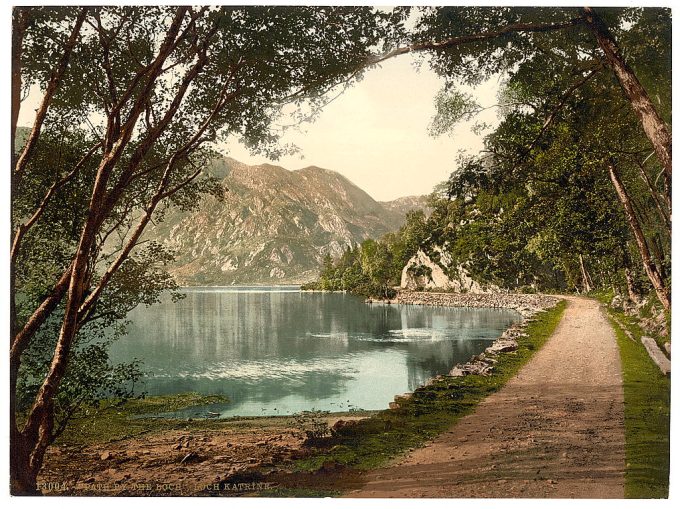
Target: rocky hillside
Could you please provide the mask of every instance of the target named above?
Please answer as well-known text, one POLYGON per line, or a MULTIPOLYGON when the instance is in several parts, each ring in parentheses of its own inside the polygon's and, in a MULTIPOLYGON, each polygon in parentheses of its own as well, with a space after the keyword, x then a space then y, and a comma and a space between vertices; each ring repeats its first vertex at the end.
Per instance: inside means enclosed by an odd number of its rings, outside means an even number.
POLYGON ((228 191, 221 202, 211 197, 205 197, 198 210, 188 213, 174 211, 162 222, 149 229, 146 237, 159 241, 175 251, 178 259, 170 271, 182 285, 274 284, 307 282, 316 278, 324 255, 339 256, 346 246, 396 230, 401 226, 410 204, 424 203, 424 199, 411 198, 379 203, 339 173, 312 166, 294 171, 271 165, 248 166, 232 159, 227 158, 214 162, 211 172, 222 180, 228 191))
POLYGON ((406 196, 391 201, 383 202, 378 202, 382 205, 389 210, 390 210, 404 216, 411 210, 420 209, 424 210, 427 216, 431 212, 431 208, 427 204, 427 196, 406 196))

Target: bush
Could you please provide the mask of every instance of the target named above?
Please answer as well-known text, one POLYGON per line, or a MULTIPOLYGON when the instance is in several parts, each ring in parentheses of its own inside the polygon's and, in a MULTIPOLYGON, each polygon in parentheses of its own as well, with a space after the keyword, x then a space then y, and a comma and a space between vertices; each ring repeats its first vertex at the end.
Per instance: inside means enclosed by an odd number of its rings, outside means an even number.
POLYGON ((301 285, 300 289, 304 291, 306 290, 309 291, 317 291, 321 289, 318 281, 315 281, 307 283, 301 285))
POLYGON ((299 430, 293 435, 303 439, 303 445, 313 445, 331 436, 331 430, 326 419, 329 413, 328 411, 319 411, 314 410, 310 411, 305 411, 292 415, 292 425, 299 430))

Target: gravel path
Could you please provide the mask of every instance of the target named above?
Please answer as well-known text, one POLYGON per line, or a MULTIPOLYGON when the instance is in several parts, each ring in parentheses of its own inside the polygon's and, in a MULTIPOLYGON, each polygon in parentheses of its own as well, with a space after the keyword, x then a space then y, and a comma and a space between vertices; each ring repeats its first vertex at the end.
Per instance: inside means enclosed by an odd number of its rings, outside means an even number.
POLYGON ((561 323, 547 343, 502 390, 483 401, 474 413, 461 419, 454 427, 423 447, 412 452, 388 467, 369 472, 347 496, 357 497, 482 497, 623 498, 625 461, 624 450, 623 393, 620 361, 614 333, 596 302, 585 298, 568 297, 569 303, 561 323))

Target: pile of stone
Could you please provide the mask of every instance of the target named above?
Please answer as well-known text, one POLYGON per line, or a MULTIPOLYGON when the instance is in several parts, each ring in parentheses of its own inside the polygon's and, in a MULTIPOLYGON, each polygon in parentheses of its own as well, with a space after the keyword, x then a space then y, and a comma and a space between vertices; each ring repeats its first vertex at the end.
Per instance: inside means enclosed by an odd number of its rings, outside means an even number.
POLYGON ((415 305, 425 305, 443 307, 488 308, 500 308, 513 309, 520 313, 523 317, 528 318, 541 311, 554 306, 560 299, 554 296, 539 294, 484 293, 449 293, 421 292, 400 290, 395 298, 388 302, 393 303, 415 305))
POLYGON ((452 369, 448 375, 458 377, 458 376, 477 375, 485 376, 489 375, 493 368, 493 366, 497 361, 494 357, 490 356, 487 357, 485 353, 483 353, 474 357, 468 362, 464 364, 458 364, 452 368, 452 369))
POLYGON ((519 345, 517 339, 527 335, 521 331, 525 325, 526 321, 522 323, 514 325, 505 331, 502 336, 495 340, 493 344, 485 349, 484 353, 473 357, 469 362, 454 366, 450 372, 450 376, 480 375, 485 376, 489 375, 497 361, 497 355, 501 353, 516 351, 519 345))

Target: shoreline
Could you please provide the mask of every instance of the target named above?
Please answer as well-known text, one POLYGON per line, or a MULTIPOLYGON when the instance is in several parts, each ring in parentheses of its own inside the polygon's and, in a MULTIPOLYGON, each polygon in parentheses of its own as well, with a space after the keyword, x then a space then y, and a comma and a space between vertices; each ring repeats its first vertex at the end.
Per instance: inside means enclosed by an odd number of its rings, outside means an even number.
MULTIPOLYGON (((519 346, 518 339, 526 336, 525 330, 536 314, 553 308, 564 299, 547 294, 478 293, 423 292, 399 290, 395 298, 382 300, 367 299, 368 303, 377 303, 442 307, 508 309, 514 310, 521 315, 521 319, 511 325, 480 354, 472 356, 467 362, 459 363, 451 367, 448 376, 460 377, 470 375, 489 376, 498 361, 497 357, 500 353, 516 351, 519 346)), ((394 396, 394 401, 389 405, 389 409, 397 409, 412 396, 412 392, 394 396)), ((436 375, 414 390, 426 388, 448 375, 436 375)))
POLYGON ((524 327, 541 325, 545 318, 531 319, 533 315, 562 301, 558 297, 529 295, 505 296, 501 301, 498 296, 466 294, 437 294, 426 292, 408 292, 407 296, 400 294, 398 303, 466 307, 510 307, 520 312, 522 318, 508 329, 483 352, 464 365, 453 366, 450 374, 437 375, 410 393, 395 396, 395 401, 382 411, 312 416, 302 422, 291 416, 261 416, 221 419, 177 420, 158 423, 137 433, 127 429, 122 436, 85 443, 57 444, 51 448, 39 480, 43 483, 57 483, 60 488, 44 493, 54 495, 210 495, 205 485, 227 485, 240 479, 266 477, 276 472, 289 471, 294 478, 305 462, 309 467, 336 464, 338 460, 324 457, 343 451, 342 447, 325 452, 304 445, 308 434, 322 428, 329 431, 334 440, 361 435, 382 437, 385 443, 359 445, 354 453, 359 463, 399 454, 406 448, 418 446, 423 439, 438 433, 457 420, 460 413, 483 397, 485 389, 480 390, 476 382, 466 382, 468 373, 490 377, 481 387, 498 384, 494 380, 506 378, 507 367, 496 373, 493 366, 521 363, 526 354, 524 327), (471 383, 476 388, 468 394, 463 390, 465 403, 444 396, 438 397, 439 404, 454 405, 458 410, 440 422, 429 396, 448 393, 452 386, 466 388, 471 383), (400 433, 394 444, 385 433, 385 426, 394 419, 403 423, 408 441, 400 433), (161 486, 162 490, 147 491, 143 486, 161 486), (413 418, 413 408, 422 408, 413 418), (429 410, 436 413, 429 418, 429 410), (506 351, 517 355, 507 356, 506 351))
POLYGON ((521 314, 524 319, 530 318, 537 313, 553 307, 562 299, 556 296, 544 294, 491 293, 458 293, 399 290, 396 296, 392 299, 367 299, 367 303, 377 303, 411 305, 420 305, 438 307, 479 308, 491 308, 512 309, 521 314))

